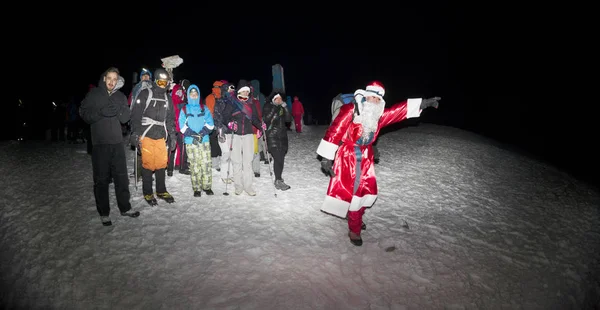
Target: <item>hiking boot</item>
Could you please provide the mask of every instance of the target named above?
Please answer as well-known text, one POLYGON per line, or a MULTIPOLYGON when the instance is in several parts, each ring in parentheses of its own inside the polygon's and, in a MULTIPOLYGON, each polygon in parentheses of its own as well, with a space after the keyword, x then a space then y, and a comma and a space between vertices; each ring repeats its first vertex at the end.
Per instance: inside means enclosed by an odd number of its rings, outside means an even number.
POLYGON ((361 236, 350 231, 348 234, 351 243, 356 246, 362 246, 362 240, 361 236))
POLYGON ((173 171, 167 171, 167 176, 172 177, 173 175, 173 171))
POLYGON ((185 170, 180 170, 179 173, 182 174, 186 175, 190 175, 191 173, 189 169, 183 169, 185 170))
POLYGON ((202 193, 201 191, 194 191, 194 197, 201 197, 202 193))
POLYGON ((252 196, 256 196, 256 192, 252 189, 247 189, 245 190, 248 195, 252 196))
POLYGON ((157 193, 157 197, 167 202, 168 203, 174 203, 175 201, 172 195, 167 192, 163 192, 165 193, 157 193))
POLYGON ((256 177, 260 177, 260 173, 254 173, 255 178, 256 177))
POLYGON ((235 194, 238 195, 242 194, 243 190, 244 189, 235 189, 235 194))
POLYGON ((211 189, 207 189, 203 191, 208 195, 214 195, 214 193, 211 189))
POLYGON ((156 199, 155 199, 154 195, 150 194, 146 195, 144 195, 144 200, 151 206, 156 206, 158 204, 156 199))
POLYGON ((104 227, 105 226, 111 226, 112 224, 112 222, 109 216, 101 216, 101 221, 104 227))
POLYGON ((129 209, 131 210, 125 212, 121 212, 122 217, 123 216, 126 216, 134 218, 138 217, 140 214, 140 212, 138 211, 134 211, 133 209, 129 209))
POLYGON ((285 183, 284 183, 283 179, 277 179, 279 180, 275 180, 274 184, 276 189, 278 189, 284 191, 290 189, 291 187, 285 183))

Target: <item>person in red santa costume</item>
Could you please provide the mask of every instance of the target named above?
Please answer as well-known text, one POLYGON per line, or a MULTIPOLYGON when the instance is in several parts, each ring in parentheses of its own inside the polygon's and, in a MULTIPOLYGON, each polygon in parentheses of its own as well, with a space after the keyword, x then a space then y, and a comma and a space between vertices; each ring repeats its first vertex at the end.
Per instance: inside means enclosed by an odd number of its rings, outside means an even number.
POLYGON ((349 230, 348 235, 352 244, 362 246, 361 228, 365 229, 362 219, 365 209, 372 206, 377 198, 377 185, 373 162, 373 154, 372 145, 376 140, 381 128, 410 118, 419 117, 422 110, 431 107, 438 108, 439 97, 424 99, 420 98, 407 100, 396 104, 389 108, 385 108, 385 102, 383 98, 385 90, 381 82, 375 81, 368 85, 365 90, 359 89, 354 93, 356 104, 349 104, 342 106, 338 115, 332 122, 320 143, 316 153, 322 157, 321 164, 322 170, 331 177, 328 188, 326 197, 321 208, 323 212, 343 218, 347 217, 349 230))

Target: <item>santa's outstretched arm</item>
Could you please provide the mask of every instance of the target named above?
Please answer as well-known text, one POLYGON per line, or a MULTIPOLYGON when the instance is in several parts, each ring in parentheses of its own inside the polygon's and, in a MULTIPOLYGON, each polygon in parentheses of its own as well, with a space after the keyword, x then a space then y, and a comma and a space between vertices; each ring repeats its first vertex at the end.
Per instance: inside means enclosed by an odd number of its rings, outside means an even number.
POLYGON ((434 97, 426 99, 419 98, 409 99, 405 101, 398 103, 394 105, 388 109, 385 109, 380 119, 380 127, 384 127, 388 125, 400 122, 406 119, 411 118, 420 117, 421 111, 429 107, 433 107, 437 108, 439 104, 438 101, 442 99, 439 97, 434 97))

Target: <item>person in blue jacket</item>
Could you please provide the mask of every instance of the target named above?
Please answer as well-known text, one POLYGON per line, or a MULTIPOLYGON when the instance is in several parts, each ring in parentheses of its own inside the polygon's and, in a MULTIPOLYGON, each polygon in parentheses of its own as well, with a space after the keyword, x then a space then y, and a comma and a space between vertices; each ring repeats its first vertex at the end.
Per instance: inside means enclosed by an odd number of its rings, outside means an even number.
POLYGON ((179 119, 179 125, 184 138, 184 145, 190 167, 191 182, 195 197, 201 197, 203 191, 208 195, 213 195, 212 186, 212 168, 211 149, 209 139, 209 135, 214 128, 214 122, 213 117, 209 109, 201 103, 199 88, 195 84, 191 84, 187 91, 187 104, 181 109, 179 119))

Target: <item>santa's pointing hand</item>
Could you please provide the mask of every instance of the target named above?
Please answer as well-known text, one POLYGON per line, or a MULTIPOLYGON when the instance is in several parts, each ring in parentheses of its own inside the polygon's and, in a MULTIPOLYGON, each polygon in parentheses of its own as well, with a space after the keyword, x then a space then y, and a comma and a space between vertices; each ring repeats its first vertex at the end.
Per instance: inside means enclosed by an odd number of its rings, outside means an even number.
POLYGON ((439 105, 439 102, 437 101, 441 100, 441 97, 433 97, 431 98, 423 99, 420 106, 420 109, 423 110, 429 107, 433 107, 437 109, 439 105))

